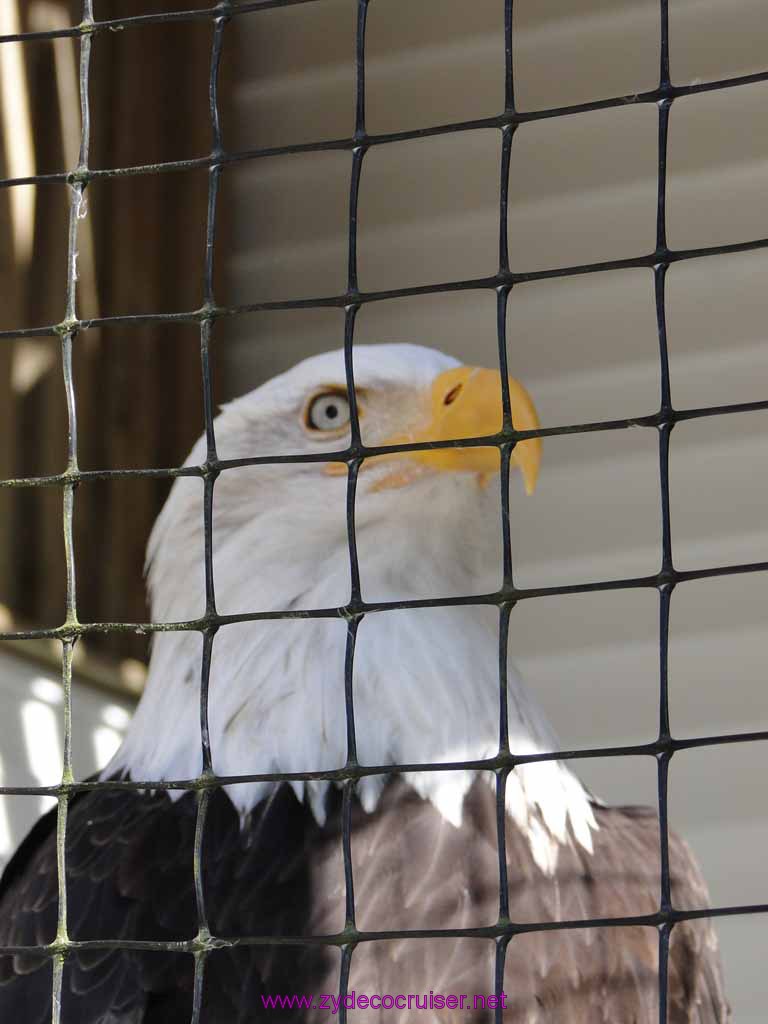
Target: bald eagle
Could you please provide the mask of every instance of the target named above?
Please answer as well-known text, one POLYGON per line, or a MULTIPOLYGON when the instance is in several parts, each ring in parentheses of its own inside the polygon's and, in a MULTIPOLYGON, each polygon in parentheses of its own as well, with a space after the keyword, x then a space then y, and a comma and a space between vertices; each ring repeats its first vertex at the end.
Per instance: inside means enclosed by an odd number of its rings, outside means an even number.
MULTIPOLYGON (((496 779, 493 771, 456 770, 370 774, 358 781, 351 809, 351 856, 356 917, 346 990, 356 995, 350 1021, 487 1021, 497 1018, 495 967, 500 904, 496 779)), ((588 928, 574 921, 655 915, 660 901, 658 820, 650 809, 606 806, 593 798, 565 763, 544 760, 519 765, 507 779, 505 829, 509 919, 517 924, 571 922, 569 928, 521 930, 509 941, 503 970, 504 1020, 532 1024, 647 1024, 658 1019, 659 933, 652 923, 588 928)), ((212 790, 202 840, 202 886, 208 921, 201 1017, 203 1023, 336 1020, 341 948, 347 938, 340 788, 328 780, 234 782, 212 790)), ((343 351, 310 358, 224 408, 215 423, 219 450, 229 458, 299 453, 310 460, 225 469, 216 482, 213 533, 214 575, 219 613, 343 608, 350 594, 345 462, 321 458, 350 444, 350 409, 343 351)), ((67 924, 69 940, 119 940, 133 948, 95 943, 71 950, 65 961, 60 1008, 62 1024, 186 1024, 192 1013, 194 958, 187 948, 141 946, 199 939, 193 867, 197 796, 190 791, 147 789, 79 791, 70 802, 66 843, 67 924)), ((358 760, 364 765, 425 764, 495 757, 499 746, 499 623, 495 606, 446 604, 377 610, 360 623, 354 660, 354 706, 358 760)), ((430 448, 373 457, 361 464, 354 506, 363 597, 375 602, 494 593, 500 586, 502 562, 497 448, 430 448)), ((210 672, 210 744, 217 777, 336 770, 347 763, 344 668, 348 622, 342 615, 230 621, 216 634, 210 672)), ((468 368, 434 349, 393 344, 355 347, 354 368, 362 438, 368 446, 491 435, 502 426, 499 372, 468 368)), ((100 778, 146 781, 195 779, 202 771, 199 711, 201 635, 184 629, 155 634, 147 686, 123 744, 100 778)), ((184 622, 203 611, 202 481, 177 478, 149 541, 148 576, 153 622, 184 622)), ((0 884, 0 946, 24 947, 55 942, 57 935, 56 818, 50 814, 39 821, 11 861, 0 884)), ((668 1021, 710 1024, 729 1020, 712 924, 702 917, 674 925, 669 950, 668 1021)), ((36 1024, 51 1020, 52 958, 20 949, 0 959, 0 1020, 36 1024)), ((554 733, 510 661, 508 669, 509 745, 517 755, 558 750, 554 733)), ((686 845, 670 837, 673 902, 682 907, 706 907, 706 887, 686 845)), ((512 455, 529 493, 536 482, 541 444, 538 438, 519 443, 512 455)), ((517 429, 536 429, 536 412, 523 386, 509 379, 512 413, 517 429)), ((205 463, 204 439, 190 453, 188 465, 205 463)))

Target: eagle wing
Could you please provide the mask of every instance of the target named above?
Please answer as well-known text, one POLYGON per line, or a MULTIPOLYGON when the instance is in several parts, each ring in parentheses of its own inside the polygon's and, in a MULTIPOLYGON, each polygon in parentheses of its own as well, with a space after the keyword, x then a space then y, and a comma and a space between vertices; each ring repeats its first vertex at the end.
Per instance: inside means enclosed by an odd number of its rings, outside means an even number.
MULTIPOLYGON (((534 927, 540 924, 653 915, 659 910, 661 896, 659 827, 656 812, 645 808, 593 807, 598 824, 592 854, 574 842, 560 848, 556 871, 548 876, 535 864, 529 840, 507 816, 505 834, 510 921, 524 927, 507 944, 503 975, 507 1011, 503 1019, 522 1024, 650 1024, 659 1020, 659 930, 652 926, 624 925, 555 929, 534 927)), ((500 879, 494 792, 481 780, 466 797, 463 828, 457 829, 400 783, 390 786, 376 815, 357 821, 352 846, 358 928, 380 931, 405 929, 477 929, 498 923, 500 879)), ((348 984, 359 992, 446 993, 471 996, 465 1008, 474 1007, 474 996, 495 993, 496 943, 488 939, 460 936, 453 938, 393 938, 356 947, 348 984)), ((724 993, 716 936, 709 919, 678 922, 671 931, 667 1017, 669 1024, 725 1024, 732 1018, 724 993)), ((669 837, 673 905, 679 909, 705 908, 709 901, 703 878, 686 844, 673 834, 669 837)), ((448 1018, 444 1009, 419 1014, 417 1020, 444 1024, 448 1018)), ((468 1017, 465 1009, 455 1020, 494 1020, 493 1013, 468 1017)), ((401 1018, 382 1015, 382 1020, 411 1020, 407 1012, 401 1018)))
MULTIPOLYGON (((167 795, 100 789, 78 794, 69 805, 66 848, 68 932, 71 940, 182 942, 194 939, 198 929, 193 867, 197 799, 190 793, 171 803, 167 795)), ((237 813, 223 789, 210 794, 202 854, 205 903, 212 933, 228 936, 308 934, 329 923, 340 931, 344 924, 343 869, 340 840, 331 827, 325 835, 287 787, 282 787, 242 826, 237 813), (326 885, 323 898, 311 899, 313 863, 327 884, 334 875, 336 890, 326 885)), ((188 1024, 192 1014, 194 959, 189 952, 98 949, 71 952, 65 962, 61 998, 61 1024, 188 1024)), ((215 949, 206 960, 202 1023, 236 1024, 253 1021, 264 993, 316 990, 337 990, 340 958, 336 949, 316 946, 215 949)), ((56 810, 39 820, 6 869, 0 887, 0 946, 42 946, 55 940, 57 924, 56 810)), ((44 1024, 51 1020, 52 973, 50 956, 26 952, 0 957, 0 1020, 44 1024)), ((301 1013, 280 1012, 286 1022, 306 1019, 301 1013)))

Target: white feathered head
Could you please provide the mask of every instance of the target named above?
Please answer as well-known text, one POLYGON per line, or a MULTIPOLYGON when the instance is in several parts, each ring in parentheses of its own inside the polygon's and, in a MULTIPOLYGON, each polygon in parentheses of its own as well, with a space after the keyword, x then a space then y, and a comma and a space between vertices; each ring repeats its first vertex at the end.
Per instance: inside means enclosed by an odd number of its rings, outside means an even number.
MULTIPOLYGON (((494 755, 498 745, 498 611, 493 605, 378 611, 366 616, 359 629, 354 676, 358 757, 367 764, 449 761, 494 755)), ((499 448, 481 446, 392 452, 367 459, 360 465, 354 508, 362 597, 369 602, 493 593, 502 584, 499 448)), ((345 618, 324 616, 227 624, 216 635, 210 681, 209 715, 214 767, 219 775, 320 770, 341 767, 347 758, 344 686, 345 618)), ((224 469, 215 484, 213 531, 214 580, 219 614, 343 608, 351 598, 346 462, 320 459, 224 469)), ((374 447, 495 435, 502 427, 502 391, 499 371, 467 367, 437 350, 412 345, 390 344, 354 348, 355 392, 363 445, 374 447)), ((342 350, 313 357, 226 406, 215 422, 218 453, 225 461, 277 455, 320 456, 349 449, 350 408, 342 350)), ((201 638, 195 632, 162 632, 155 637, 147 689, 126 741, 109 768, 143 779, 192 778, 201 770, 198 708, 201 638)), ((149 541, 148 571, 153 621, 179 622, 201 615, 204 605, 202 484, 198 478, 178 478, 149 541)), ((524 821, 558 771, 565 780, 548 825, 553 834, 564 832, 573 778, 551 762, 509 788, 512 812, 524 821)), ((510 691, 510 740, 520 752, 552 748, 552 735, 512 671, 510 691)), ((450 820, 458 821, 470 774, 412 775, 412 784, 435 802, 450 820)), ((530 495, 537 480, 541 442, 532 438, 518 443, 511 456, 530 495)), ((509 378, 513 425, 521 431, 538 427, 534 405, 522 385, 509 378)), ((263 782, 235 786, 230 793, 244 811, 271 788, 263 782)), ((318 818, 322 819, 326 783, 313 783, 305 789, 318 818)), ((365 805, 374 806, 381 781, 371 777, 360 787, 365 805)), ((205 462, 203 438, 190 453, 189 465, 205 462)))

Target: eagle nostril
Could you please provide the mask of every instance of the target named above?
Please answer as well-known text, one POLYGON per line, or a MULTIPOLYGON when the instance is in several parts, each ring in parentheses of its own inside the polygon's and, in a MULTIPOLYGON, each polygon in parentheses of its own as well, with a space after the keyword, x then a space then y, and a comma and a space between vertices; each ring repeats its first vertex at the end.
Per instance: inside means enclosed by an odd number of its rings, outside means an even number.
POLYGON ((454 386, 445 396, 443 402, 445 406, 451 405, 458 397, 462 389, 463 385, 461 383, 454 386))

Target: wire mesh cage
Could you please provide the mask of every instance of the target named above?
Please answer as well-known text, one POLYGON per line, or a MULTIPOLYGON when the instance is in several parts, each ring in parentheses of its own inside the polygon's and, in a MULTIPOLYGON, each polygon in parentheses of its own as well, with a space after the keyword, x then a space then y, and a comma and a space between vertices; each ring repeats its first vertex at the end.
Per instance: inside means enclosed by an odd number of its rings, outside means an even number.
MULTIPOLYGON (((355 951, 361 944, 411 936, 426 939, 449 935, 492 940, 495 944, 495 990, 501 995, 508 944, 519 935, 563 929, 649 926, 659 929, 659 1020, 667 1020, 669 945, 673 927, 689 919, 767 912, 768 903, 696 909, 676 907, 672 899, 668 819, 668 777, 671 758, 697 748, 766 740, 768 731, 679 737, 671 731, 668 667, 670 608, 677 589, 693 581, 768 571, 768 560, 682 570, 675 567, 670 506, 670 436, 677 423, 768 410, 768 399, 681 409, 673 404, 667 336, 666 283, 670 266, 707 257, 768 248, 768 238, 680 250, 669 246, 667 236, 667 160, 671 110, 678 99, 768 81, 768 72, 674 86, 670 72, 669 0, 658 0, 659 84, 651 90, 532 111, 518 109, 515 95, 512 0, 504 1, 504 108, 495 116, 374 134, 366 126, 366 21, 371 0, 357 0, 354 131, 350 136, 244 150, 227 148, 217 91, 224 41, 243 15, 323 0, 245 0, 196 9, 95 20, 93 0, 84 0, 81 23, 67 28, 2 36, 0 44, 72 37, 79 44, 79 89, 82 125, 77 165, 59 173, 4 179, 3 189, 57 182, 68 186, 67 287, 59 323, 2 330, 0 341, 44 336, 59 339, 68 418, 67 463, 60 473, 0 480, 2 488, 55 488, 61 492, 66 561, 66 618, 53 628, 6 631, 1 638, 14 641, 49 639, 61 644, 65 745, 61 783, 51 786, 2 786, 2 795, 50 795, 58 802, 58 930, 55 942, 41 947, 0 948, 0 954, 22 953, 52 960, 54 1007, 59 1007, 68 954, 95 949, 173 950, 194 956, 193 1023, 201 1018, 206 962, 212 951, 244 940, 210 933, 201 862, 209 803, 215 790, 235 783, 325 780, 342 789, 342 845, 345 888, 344 928, 334 935, 312 938, 340 950, 339 1020, 346 1020, 345 998, 355 951), (432 448, 496 447, 500 453, 502 585, 492 593, 404 600, 366 600, 362 586, 355 526, 357 476, 365 461, 377 456, 423 449, 427 444, 367 445, 362 436, 355 389, 354 350, 358 312, 364 307, 384 300, 482 290, 495 297, 498 362, 502 385, 503 423, 498 434, 429 443, 432 448), (510 915, 504 808, 508 775, 521 765, 552 761, 636 756, 653 758, 657 774, 661 880, 657 911, 652 915, 549 922, 514 922, 510 915), (518 604, 543 598, 637 589, 658 595, 657 737, 651 742, 519 754, 509 745, 507 659, 511 617, 518 604), (367 930, 357 927, 351 836, 353 799, 358 782, 367 776, 459 770, 492 772, 496 779, 499 902, 497 923, 490 928, 367 930), (497 756, 470 761, 369 766, 358 761, 353 677, 358 630, 365 617, 396 610, 458 606, 483 605, 498 613, 499 739, 497 756), (516 581, 510 526, 509 478, 515 447, 527 439, 634 429, 648 431, 657 443, 663 554, 658 573, 554 586, 520 586, 516 581), (607 109, 633 109, 640 106, 657 110, 655 246, 632 257, 528 271, 511 270, 509 229, 510 165, 520 125, 607 109), (512 290, 529 283, 630 269, 645 270, 652 276, 660 377, 659 403, 643 415, 516 431, 508 380, 507 308, 512 290), (347 626, 344 677, 347 759, 342 769, 223 777, 214 773, 209 728, 209 683, 217 633, 237 623, 341 617, 347 626), (481 130, 497 131, 501 141, 497 196, 498 265, 492 276, 369 291, 361 290, 358 272, 358 207, 368 153, 391 144, 441 136, 461 136, 481 130), (76 793, 100 788, 136 791, 194 791, 198 798, 193 860, 198 928, 196 938, 182 944, 145 941, 73 940, 68 934, 65 850, 68 805, 76 793), (249 610, 224 615, 218 610, 214 571, 214 496, 218 478, 249 466, 288 465, 309 461, 337 463, 347 475, 346 521, 351 589, 349 600, 339 606, 277 611, 249 610), (222 321, 252 313, 312 309, 343 310, 345 370, 351 413, 351 444, 330 454, 257 454, 251 457, 222 458, 217 447, 211 363, 215 334, 222 321), (197 779, 76 781, 73 773, 71 703, 73 652, 79 639, 100 633, 150 634, 169 630, 195 632, 202 638, 199 708, 203 771, 197 779), (214 250, 222 173, 229 164, 321 152, 339 152, 349 159, 347 284, 342 293, 232 305, 220 304, 214 286, 214 250), (177 478, 199 478, 203 487, 205 610, 199 617, 181 622, 81 622, 78 617, 73 522, 79 484, 121 478, 177 478), (206 452, 202 464, 161 468, 80 470, 72 355, 83 332, 108 325, 139 326, 149 323, 185 323, 199 328, 206 452), (198 309, 79 318, 77 261, 87 188, 96 181, 127 176, 154 175, 189 169, 205 170, 208 182, 202 305, 198 309), (191 21, 209 22, 213 30, 208 79, 211 149, 202 157, 96 170, 88 166, 92 128, 89 90, 91 57, 104 33, 191 21)), ((275 937, 253 934, 246 942, 267 946, 275 937)))

